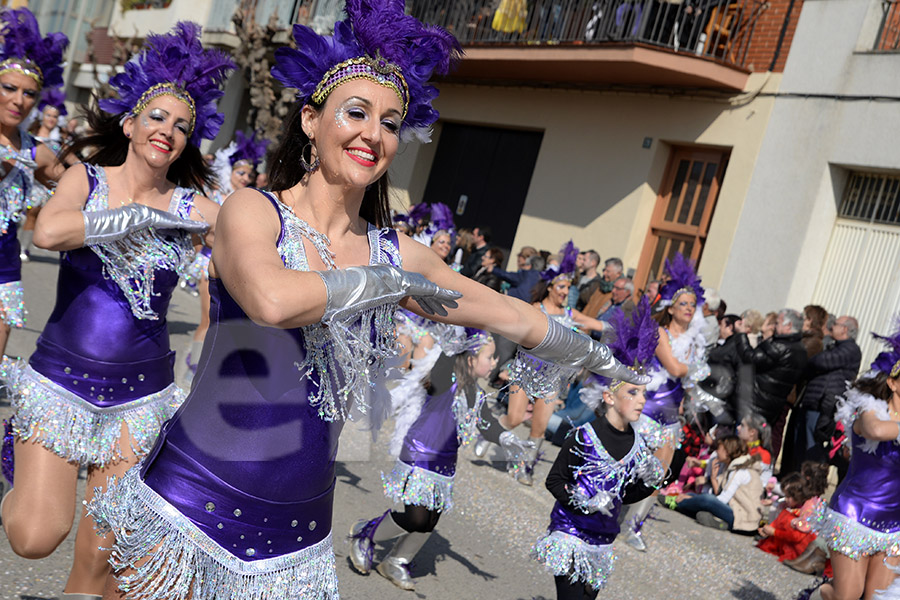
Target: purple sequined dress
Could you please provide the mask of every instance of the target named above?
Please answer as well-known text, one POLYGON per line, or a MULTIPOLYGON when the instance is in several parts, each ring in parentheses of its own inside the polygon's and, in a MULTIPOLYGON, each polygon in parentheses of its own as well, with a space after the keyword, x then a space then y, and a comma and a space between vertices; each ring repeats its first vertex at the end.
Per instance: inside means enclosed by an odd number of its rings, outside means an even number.
POLYGON ((9 326, 19 328, 24 327, 26 315, 21 277, 20 245, 17 236, 18 225, 24 220, 26 208, 36 201, 33 196, 41 186, 34 181, 33 173, 36 154, 35 138, 26 132, 20 132, 21 148, 17 153, 10 148, 0 147, 0 160, 15 160, 15 165, 0 178, 0 319, 9 326))
POLYGON ((877 441, 869 440, 852 431, 853 423, 863 412, 874 411, 880 420, 890 421, 887 403, 851 388, 839 402, 835 417, 843 424, 852 444, 849 470, 833 495, 827 507, 820 501, 815 514, 809 520, 831 550, 841 553, 855 560, 862 556, 883 552, 890 556, 900 556, 900 445, 895 441, 877 441))
MULTIPOLYGON (((1 375, 12 391, 13 433, 22 440, 33 439, 66 460, 89 466, 103 466, 121 457, 120 439, 122 423, 127 424, 135 454, 142 457, 151 450, 162 424, 174 414, 184 395, 174 383, 174 352, 170 350, 166 316, 171 295, 178 279, 177 271, 188 264, 192 250, 189 235, 182 233, 161 237, 147 228, 130 234, 122 240, 61 253, 56 303, 29 361, 4 359, 1 375)), ((104 210, 108 205, 108 186, 103 168, 85 164, 91 189, 84 211, 104 210)), ((193 205, 193 191, 176 187, 168 210, 187 219, 193 205)))
POLYGON ((572 582, 580 581, 597 589, 604 587, 612 570, 615 559, 612 544, 619 532, 618 516, 622 506, 622 497, 626 486, 639 480, 655 488, 664 479, 665 469, 654 456, 641 435, 635 433, 633 448, 618 462, 607 452, 591 424, 587 423, 574 430, 575 442, 571 450, 579 459, 573 470, 571 483, 567 487, 576 505, 602 491, 609 495, 609 517, 601 512, 585 513, 563 505, 558 501, 554 503, 547 534, 540 538, 531 551, 532 557, 542 564, 555 576, 568 576, 572 582))
MULTIPOLYGON (((283 330, 253 323, 219 279, 210 278, 211 322, 190 394, 174 418, 165 424, 153 453, 88 507, 100 527, 114 531, 117 537, 111 560, 116 569, 133 566, 136 561, 152 553, 154 558, 135 570, 135 575, 120 580, 120 589, 129 589, 129 598, 156 599, 277 600, 330 599, 338 597, 331 532, 336 453, 339 435, 351 404, 369 401, 359 393, 370 387, 378 370, 373 352, 394 347, 392 314, 396 306, 375 307, 356 316, 347 330, 361 335, 339 340, 338 323, 283 330), (351 352, 366 348, 363 354, 348 355, 336 347, 350 340, 351 352)), ((286 268, 309 271, 302 233, 308 226, 267 193, 282 221, 277 246, 286 268)), ((388 263, 401 266, 396 232, 369 228, 370 264, 388 263)))

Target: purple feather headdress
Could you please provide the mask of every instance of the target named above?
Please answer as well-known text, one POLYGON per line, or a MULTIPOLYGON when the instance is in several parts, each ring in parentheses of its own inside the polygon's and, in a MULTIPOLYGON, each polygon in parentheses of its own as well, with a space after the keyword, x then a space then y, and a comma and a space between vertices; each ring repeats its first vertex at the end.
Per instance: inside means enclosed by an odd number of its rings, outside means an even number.
POLYGON ((452 211, 446 204, 438 202, 431 204, 431 223, 430 227, 435 232, 443 230, 451 234, 451 237, 454 237, 455 231, 455 225, 452 211))
POLYGON ((564 276, 570 278, 575 270, 576 263, 579 250, 574 244, 571 239, 560 251, 560 264, 552 266, 541 272, 540 276, 543 281, 552 282, 559 277, 564 276))
POLYGON ((660 308, 671 305, 677 296, 687 292, 695 295, 698 306, 705 303, 704 290, 694 268, 693 262, 687 259, 679 251, 672 260, 666 259, 665 264, 665 270, 670 277, 660 291, 661 298, 658 304, 660 308))
POLYGON ((411 207, 407 216, 407 221, 414 229, 431 217, 431 209, 429 204, 422 202, 411 207))
POLYGON ((253 132, 250 137, 245 136, 242 131, 236 131, 234 140, 235 148, 229 159, 232 166, 238 162, 245 161, 254 166, 258 165, 265 156, 266 151, 270 141, 266 139, 257 139, 257 131, 253 132))
POLYGON ((122 115, 123 119, 141 113, 153 98, 162 95, 171 95, 186 103, 191 111, 192 117, 190 143, 198 147, 202 139, 213 139, 224 121, 224 115, 218 112, 216 101, 225 94, 220 88, 230 70, 237 66, 224 51, 203 49, 200 40, 201 26, 192 22, 183 21, 176 24, 172 32, 164 35, 156 34, 148 35, 143 50, 125 65, 125 70, 111 79, 110 84, 118 92, 118 98, 108 98, 100 101, 100 108, 109 113, 122 115))
POLYGON ((293 34, 297 49, 282 47, 276 51, 272 75, 286 87, 298 89, 298 100, 320 106, 334 88, 349 80, 364 78, 389 88, 396 92, 403 106, 402 115, 401 138, 425 140, 431 124, 437 120, 439 113, 430 106, 439 93, 427 83, 433 73, 446 74, 461 52, 460 45, 450 33, 438 27, 424 25, 414 17, 405 14, 405 2, 401 0, 346 0, 346 19, 335 24, 333 36, 321 36, 309 27, 294 24, 293 34))
POLYGON ((900 318, 895 318, 893 330, 892 334, 885 336, 880 335, 873 332, 872 334, 875 339, 886 345, 888 349, 878 354, 870 366, 870 370, 878 372, 885 373, 892 377, 897 377, 900 373, 900 318))
POLYGON ((58 32, 49 34, 42 38, 37 20, 27 8, 4 10, 0 16, 2 20, 2 29, 0 35, 3 39, 0 55, 0 74, 11 72, 18 72, 33 78, 40 86, 58 87, 63 85, 63 54, 69 42, 67 36, 58 32))
MULTIPOLYGON (((647 370, 649 364, 654 358, 659 336, 659 325, 652 317, 652 309, 648 297, 643 297, 633 311, 630 318, 626 318, 623 311, 617 310, 610 321, 611 328, 614 332, 615 338, 608 345, 616 359, 623 364, 643 373, 647 370)), ((616 384, 620 382, 595 374, 591 378, 604 389, 615 391, 616 384)))
POLYGON ((38 110, 41 111, 48 106, 54 107, 58 110, 60 115, 68 115, 65 103, 65 94, 61 88, 45 88, 41 96, 41 99, 38 105, 38 110))

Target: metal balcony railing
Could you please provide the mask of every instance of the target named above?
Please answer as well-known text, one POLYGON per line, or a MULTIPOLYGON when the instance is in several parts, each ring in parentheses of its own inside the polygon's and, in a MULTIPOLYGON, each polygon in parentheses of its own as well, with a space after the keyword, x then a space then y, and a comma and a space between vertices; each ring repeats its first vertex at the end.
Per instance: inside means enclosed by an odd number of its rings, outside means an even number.
POLYGON ((406 3, 410 12, 420 20, 447 28, 466 46, 501 45, 613 45, 637 43, 666 48, 679 52, 714 58, 744 67, 757 16, 766 5, 760 0, 682 0, 676 1, 644 0, 412 0, 406 3))
POLYGON ((881 24, 874 48, 877 51, 896 51, 900 50, 900 3, 896 0, 882 0, 883 15, 881 24))

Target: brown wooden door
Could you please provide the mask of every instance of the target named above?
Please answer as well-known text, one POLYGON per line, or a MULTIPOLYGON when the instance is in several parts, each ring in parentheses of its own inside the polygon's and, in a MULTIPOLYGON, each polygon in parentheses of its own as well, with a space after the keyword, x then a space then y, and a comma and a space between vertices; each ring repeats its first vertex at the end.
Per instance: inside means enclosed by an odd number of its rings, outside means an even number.
POLYGON ((635 280, 636 287, 644 288, 649 280, 658 278, 663 269, 666 257, 671 259, 678 251, 699 263, 728 159, 727 151, 702 148, 674 147, 665 173, 642 252, 635 280))

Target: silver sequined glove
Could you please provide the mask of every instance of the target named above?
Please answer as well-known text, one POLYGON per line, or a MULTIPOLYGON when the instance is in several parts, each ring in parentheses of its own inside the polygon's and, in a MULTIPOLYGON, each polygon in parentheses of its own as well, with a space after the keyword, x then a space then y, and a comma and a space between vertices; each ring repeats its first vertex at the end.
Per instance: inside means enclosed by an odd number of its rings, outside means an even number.
POLYGON ((327 292, 327 302, 323 322, 328 323, 335 319, 341 320, 346 317, 377 306, 396 303, 408 296, 413 298, 426 313, 447 316, 446 308, 456 308, 460 293, 441 288, 418 273, 406 271, 390 265, 377 265, 324 271, 317 271, 325 284, 327 292))
POLYGON ((599 490, 593 496, 589 497, 585 494, 580 487, 575 487, 571 494, 572 503, 585 513, 588 514, 599 512, 608 517, 612 517, 611 509, 613 506, 613 496, 604 490, 599 490))
POLYGON ((498 441, 501 447, 504 451, 509 463, 515 463, 524 462, 528 457, 528 451, 534 448, 534 442, 523 440, 517 436, 511 431, 505 431, 499 435, 498 441))
POLYGON ((548 319, 549 324, 547 334, 539 345, 525 352, 543 360, 567 367, 584 367, 594 373, 613 379, 637 385, 644 385, 650 382, 650 377, 641 375, 616 360, 609 347, 569 328, 552 319, 548 319))
POLYGON ((131 232, 150 227, 159 231, 170 230, 179 230, 191 233, 202 234, 208 230, 209 226, 206 222, 185 219, 171 213, 154 209, 142 204, 135 203, 120 208, 95 211, 83 211, 83 216, 85 231, 84 245, 88 246, 116 241, 125 237, 131 232))

